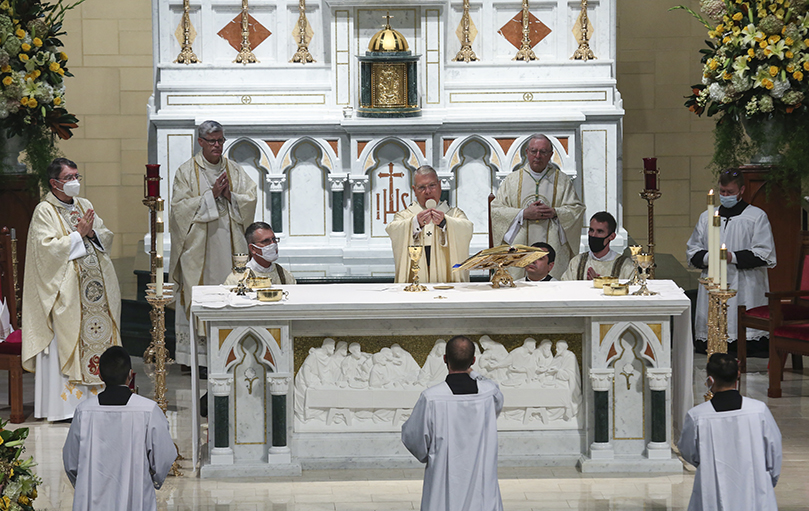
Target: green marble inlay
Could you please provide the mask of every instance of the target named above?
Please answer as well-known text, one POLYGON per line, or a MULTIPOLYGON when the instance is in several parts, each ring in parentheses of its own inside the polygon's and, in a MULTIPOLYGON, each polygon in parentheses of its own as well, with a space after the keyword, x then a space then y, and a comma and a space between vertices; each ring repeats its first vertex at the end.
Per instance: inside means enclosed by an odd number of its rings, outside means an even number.
POLYGON ((277 234, 282 232, 282 193, 280 192, 270 192, 271 205, 270 209, 271 213, 271 226, 274 232, 277 234))
POLYGON ((364 234, 365 230, 364 200, 365 194, 363 193, 353 193, 353 230, 354 234, 364 234))
POLYGON ((286 436, 286 395, 273 395, 271 403, 272 409, 272 446, 277 447, 283 447, 287 445, 286 436))
POLYGON ((594 391, 595 424, 594 441, 598 443, 605 443, 609 442, 609 406, 608 391, 594 391))
POLYGON ((225 448, 229 447, 229 400, 228 396, 214 396, 215 435, 214 440, 214 446, 225 448))
POLYGON ((332 195, 333 199, 332 204, 332 232, 344 232, 343 203, 343 190, 339 191, 333 191, 332 195))
POLYGON ((666 411, 665 407, 666 399, 666 394, 664 390, 660 391, 653 391, 651 393, 651 406, 652 410, 651 425, 651 436, 653 442, 666 442, 666 411))

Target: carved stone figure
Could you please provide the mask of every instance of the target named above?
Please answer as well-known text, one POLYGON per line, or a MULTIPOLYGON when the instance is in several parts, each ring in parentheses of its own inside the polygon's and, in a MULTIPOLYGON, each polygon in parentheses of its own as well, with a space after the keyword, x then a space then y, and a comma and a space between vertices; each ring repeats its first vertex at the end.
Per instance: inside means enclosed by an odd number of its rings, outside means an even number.
POLYGON ((410 353, 405 350, 398 344, 394 344, 390 347, 392 354, 392 367, 395 374, 394 379, 397 383, 412 385, 417 381, 420 370, 420 367, 410 353))
POLYGON ((568 390, 570 394, 570 400, 564 411, 563 418, 568 420, 576 415, 582 399, 581 392, 581 378, 577 359, 575 355, 568 350, 568 346, 566 341, 560 340, 556 342, 556 354, 551 365, 550 372, 554 374, 555 381, 557 387, 564 388, 568 390))
POLYGON ((507 378, 507 367, 501 365, 509 358, 509 353, 503 345, 491 339, 488 335, 483 335, 479 341, 483 351, 479 358, 478 367, 483 375, 497 382, 504 382, 507 378))
POLYGON ((341 379, 339 383, 340 387, 349 387, 353 389, 359 389, 368 388, 371 368, 373 364, 371 355, 361 351, 361 346, 355 342, 348 346, 349 355, 342 360, 341 367, 341 379))
POLYGON ((305 422, 314 418, 325 418, 325 412, 313 410, 306 414, 305 399, 306 389, 312 387, 320 387, 323 383, 323 377, 328 372, 329 366, 329 361, 335 350, 335 339, 325 338, 320 348, 311 348, 307 357, 304 361, 295 378, 294 389, 294 411, 296 415, 300 420, 305 422))
POLYGON ((526 338, 522 346, 514 349, 506 360, 499 365, 507 369, 507 378, 501 384, 508 387, 518 387, 523 385, 533 378, 536 373, 536 361, 534 355, 536 348, 536 340, 532 338, 526 338))
POLYGON ((442 339, 438 339, 435 343, 425 362, 419 374, 418 381, 425 386, 429 387, 445 380, 448 373, 448 369, 444 360, 444 356, 446 352, 446 341, 442 339))

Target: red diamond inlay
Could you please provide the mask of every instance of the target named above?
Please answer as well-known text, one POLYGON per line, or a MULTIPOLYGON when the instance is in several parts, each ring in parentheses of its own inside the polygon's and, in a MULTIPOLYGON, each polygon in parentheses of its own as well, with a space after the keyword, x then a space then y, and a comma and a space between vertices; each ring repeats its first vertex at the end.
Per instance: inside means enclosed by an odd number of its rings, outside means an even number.
MULTIPOLYGON (((503 37, 517 49, 521 48, 522 36, 522 11, 520 11, 498 31, 503 37)), ((529 11, 528 16, 530 46, 533 48, 537 44, 553 31, 543 23, 529 11)))
MULTIPOLYGON (((218 35, 227 41, 236 51, 240 51, 242 38, 241 29, 241 22, 242 16, 240 12, 237 16, 218 32, 218 35)), ((248 14, 248 29, 250 33, 249 38, 251 49, 255 49, 265 40, 271 35, 271 32, 248 14)))

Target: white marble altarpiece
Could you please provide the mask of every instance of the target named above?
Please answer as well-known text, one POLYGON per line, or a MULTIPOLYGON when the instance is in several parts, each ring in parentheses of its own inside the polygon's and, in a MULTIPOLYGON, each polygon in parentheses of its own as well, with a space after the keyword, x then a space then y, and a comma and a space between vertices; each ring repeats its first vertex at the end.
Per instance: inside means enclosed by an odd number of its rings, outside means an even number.
POLYGON ((529 0, 529 40, 537 60, 526 62, 513 60, 522 40, 522 4, 515 0, 483 0, 469 2, 469 37, 477 62, 452 61, 461 47, 463 2, 446 0, 305 0, 307 42, 314 63, 290 63, 298 48, 300 0, 249 0, 250 41, 257 63, 234 64, 241 42, 241 0, 189 0, 189 39, 199 64, 175 64, 183 39, 183 0, 153 0, 154 92, 149 105, 149 162, 161 164, 161 194, 169 205, 174 171, 197 150, 195 125, 210 118, 226 126, 225 155, 242 164, 261 190, 255 219, 269 222, 282 240, 281 263, 299 277, 393 276, 394 266, 385 224, 412 201, 411 172, 424 163, 437 169, 448 201, 464 210, 475 225, 471 253, 487 247, 487 198, 508 174, 523 163, 526 138, 537 131, 550 135, 555 151, 553 159, 570 176, 587 207, 585 222, 596 211, 608 210, 619 220, 619 244, 625 243, 626 232, 622 227, 621 124, 624 111, 616 83, 616 0, 589 0, 588 17, 592 27, 589 43, 597 59, 584 61, 570 59, 578 45, 574 33, 582 6, 578 0, 529 0), (391 26, 405 36, 413 53, 420 56, 417 68, 421 117, 398 119, 356 118, 360 89, 358 55, 364 54, 371 37, 382 28, 387 11, 391 26))

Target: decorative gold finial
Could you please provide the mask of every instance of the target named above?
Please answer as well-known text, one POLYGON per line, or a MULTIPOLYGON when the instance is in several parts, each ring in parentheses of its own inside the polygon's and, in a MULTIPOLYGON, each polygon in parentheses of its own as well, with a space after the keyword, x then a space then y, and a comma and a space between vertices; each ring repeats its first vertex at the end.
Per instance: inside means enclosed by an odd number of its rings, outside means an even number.
POLYGON ((589 41, 588 29, 589 21, 587 13, 587 8, 588 0, 581 0, 580 28, 581 34, 579 38, 579 46, 570 59, 581 60, 586 61, 590 59, 597 59, 589 46, 589 41))
POLYGON ((242 0, 241 25, 241 33, 242 39, 241 44, 241 48, 236 58, 233 62, 236 63, 241 63, 245 65, 249 63, 257 63, 259 62, 253 52, 252 53, 249 37, 250 33, 249 28, 249 15, 248 0, 242 0))
POLYGON ((538 59, 531 48, 529 21, 529 11, 528 0, 522 0, 522 37, 521 46, 514 58, 512 60, 532 61, 538 59))
POLYGON ((299 18, 297 28, 298 32, 297 39, 297 43, 298 47, 296 52, 290 61, 292 63, 299 63, 303 64, 315 62, 315 61, 308 49, 307 39, 307 29, 309 26, 305 13, 306 9, 305 0, 299 0, 299 18))
POLYGON ((469 0, 464 0, 463 7, 463 14, 461 23, 463 32, 463 37, 461 49, 459 51, 453 59, 453 61, 463 61, 467 63, 471 61, 477 61, 479 60, 471 47, 470 32, 469 0))
POLYGON ((183 0, 183 14, 182 18, 183 38, 182 48, 180 53, 174 62, 188 64, 197 63, 201 63, 201 60, 197 57, 193 51, 190 39, 191 24, 189 12, 190 10, 190 0, 183 0))

